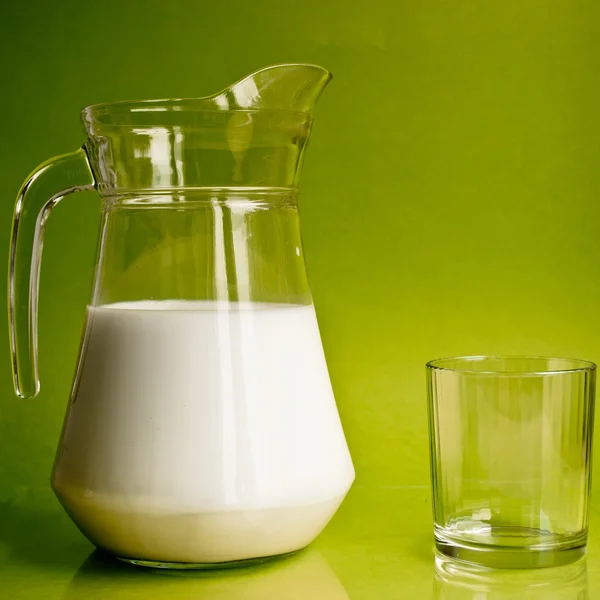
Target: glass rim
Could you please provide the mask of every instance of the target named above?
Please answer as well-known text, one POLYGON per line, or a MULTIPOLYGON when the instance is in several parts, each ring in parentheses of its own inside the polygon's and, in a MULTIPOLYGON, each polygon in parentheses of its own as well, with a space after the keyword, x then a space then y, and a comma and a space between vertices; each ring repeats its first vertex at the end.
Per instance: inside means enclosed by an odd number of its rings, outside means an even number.
POLYGON ((582 372, 592 372, 596 370, 597 366, 594 362, 581 359, 562 357, 534 355, 468 355, 466 356, 445 357, 431 360, 426 363, 426 369, 433 371, 444 371, 468 375, 507 376, 523 377, 530 376, 540 376, 564 374, 582 372), (501 370, 468 368, 472 363, 492 360, 511 362, 534 360, 549 362, 554 360, 553 368, 524 370, 501 370), (448 363, 458 363, 458 366, 449 367, 448 363), (560 367, 561 363, 565 366, 560 367))
POLYGON ((324 79, 326 85, 333 77, 332 73, 324 67, 311 63, 285 62, 281 63, 268 65, 254 72, 213 94, 203 96, 150 98, 146 99, 127 99, 89 104, 80 111, 84 118, 94 119, 104 115, 116 112, 149 112, 158 111, 162 112, 171 111, 191 110, 200 113, 250 113, 265 112, 299 114, 311 117, 313 110, 278 108, 256 107, 250 108, 222 106, 219 101, 222 96, 233 89, 236 85, 251 80, 259 75, 283 68, 301 68, 305 70, 317 71, 324 79))
MULTIPOLYGON (((233 108, 210 105, 211 97, 182 97, 180 98, 162 98, 119 100, 90 104, 81 109, 80 114, 84 122, 91 122, 98 121, 103 117, 110 115, 114 116, 147 113, 172 113, 190 112, 200 115, 229 115, 234 113, 253 114, 278 114, 301 115, 310 119, 310 112, 294 109, 268 108, 233 108)), ((104 125, 113 127, 124 126, 134 126, 127 124, 114 124, 104 125)))

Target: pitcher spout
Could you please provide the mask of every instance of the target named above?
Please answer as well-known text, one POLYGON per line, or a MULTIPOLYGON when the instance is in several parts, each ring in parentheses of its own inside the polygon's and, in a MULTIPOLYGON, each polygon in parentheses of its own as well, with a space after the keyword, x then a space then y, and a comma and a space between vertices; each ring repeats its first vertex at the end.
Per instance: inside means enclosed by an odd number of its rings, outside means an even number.
POLYGON ((213 99, 220 108, 232 110, 278 110, 302 112, 308 114, 312 114, 319 97, 332 77, 331 73, 323 67, 309 64, 281 64, 267 67, 247 76, 215 95, 213 99))

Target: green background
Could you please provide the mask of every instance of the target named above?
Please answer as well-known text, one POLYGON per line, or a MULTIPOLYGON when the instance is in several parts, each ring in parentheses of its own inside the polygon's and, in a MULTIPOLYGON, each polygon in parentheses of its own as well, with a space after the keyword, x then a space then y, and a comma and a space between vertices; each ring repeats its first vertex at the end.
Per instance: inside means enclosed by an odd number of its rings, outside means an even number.
MULTIPOLYGON (((418 488, 427 499, 428 469, 424 361, 441 355, 510 353, 564 355, 600 361, 600 201, 600 114, 598 107, 600 52, 600 5, 592 0, 356 0, 351 2, 312 0, 213 1, 205 0, 67 2, 4 0, 0 6, 0 57, 2 73, 0 100, 0 262, 6 264, 11 215, 17 190, 29 172, 47 157, 76 149, 83 141, 78 110, 90 103, 136 98, 196 96, 212 93, 255 69, 277 62, 312 62, 330 69, 335 77, 321 99, 301 181, 301 215, 309 274, 336 397, 357 470, 357 489, 418 488)), ((74 369, 86 302, 89 297, 99 221, 99 199, 89 193, 70 197, 56 208, 49 222, 42 268, 40 314, 40 367, 42 390, 36 401, 17 401, 12 390, 6 325, 0 322, 0 483, 0 501, 10 504, 45 492, 74 369)))

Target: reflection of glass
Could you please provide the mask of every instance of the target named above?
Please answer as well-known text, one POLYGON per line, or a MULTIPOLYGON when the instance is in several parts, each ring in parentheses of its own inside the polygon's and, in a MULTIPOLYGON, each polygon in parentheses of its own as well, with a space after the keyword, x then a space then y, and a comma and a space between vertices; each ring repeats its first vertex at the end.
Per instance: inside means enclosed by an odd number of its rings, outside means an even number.
POLYGON ((468 357, 434 360, 428 364, 431 456, 436 547, 444 554, 490 567, 549 567, 577 560, 584 553, 587 540, 588 508, 594 401, 595 364, 580 360, 525 357, 468 357))
POLYGON ((475 566, 437 554, 435 562, 434 600, 588 600, 587 567, 585 559, 563 566, 544 569, 520 570, 496 570, 475 566))
POLYGON ((348 595, 335 573, 319 552, 310 549, 292 557, 272 561, 261 566, 214 571, 193 571, 142 570, 119 563, 98 552, 93 553, 82 565, 73 578, 61 600, 141 600, 188 599, 255 600, 348 600, 348 595))

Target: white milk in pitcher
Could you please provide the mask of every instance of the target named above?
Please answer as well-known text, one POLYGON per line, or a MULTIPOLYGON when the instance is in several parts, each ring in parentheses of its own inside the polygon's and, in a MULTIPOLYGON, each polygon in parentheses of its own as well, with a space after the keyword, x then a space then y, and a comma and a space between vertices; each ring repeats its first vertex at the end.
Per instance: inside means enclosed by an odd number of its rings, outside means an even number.
POLYGON ((313 306, 175 301, 146 301, 90 307, 82 355, 53 477, 54 490, 75 522, 94 543, 122 557, 161 562, 212 563, 275 555, 300 549, 312 541, 329 521, 351 485, 354 473, 332 392, 313 306))

